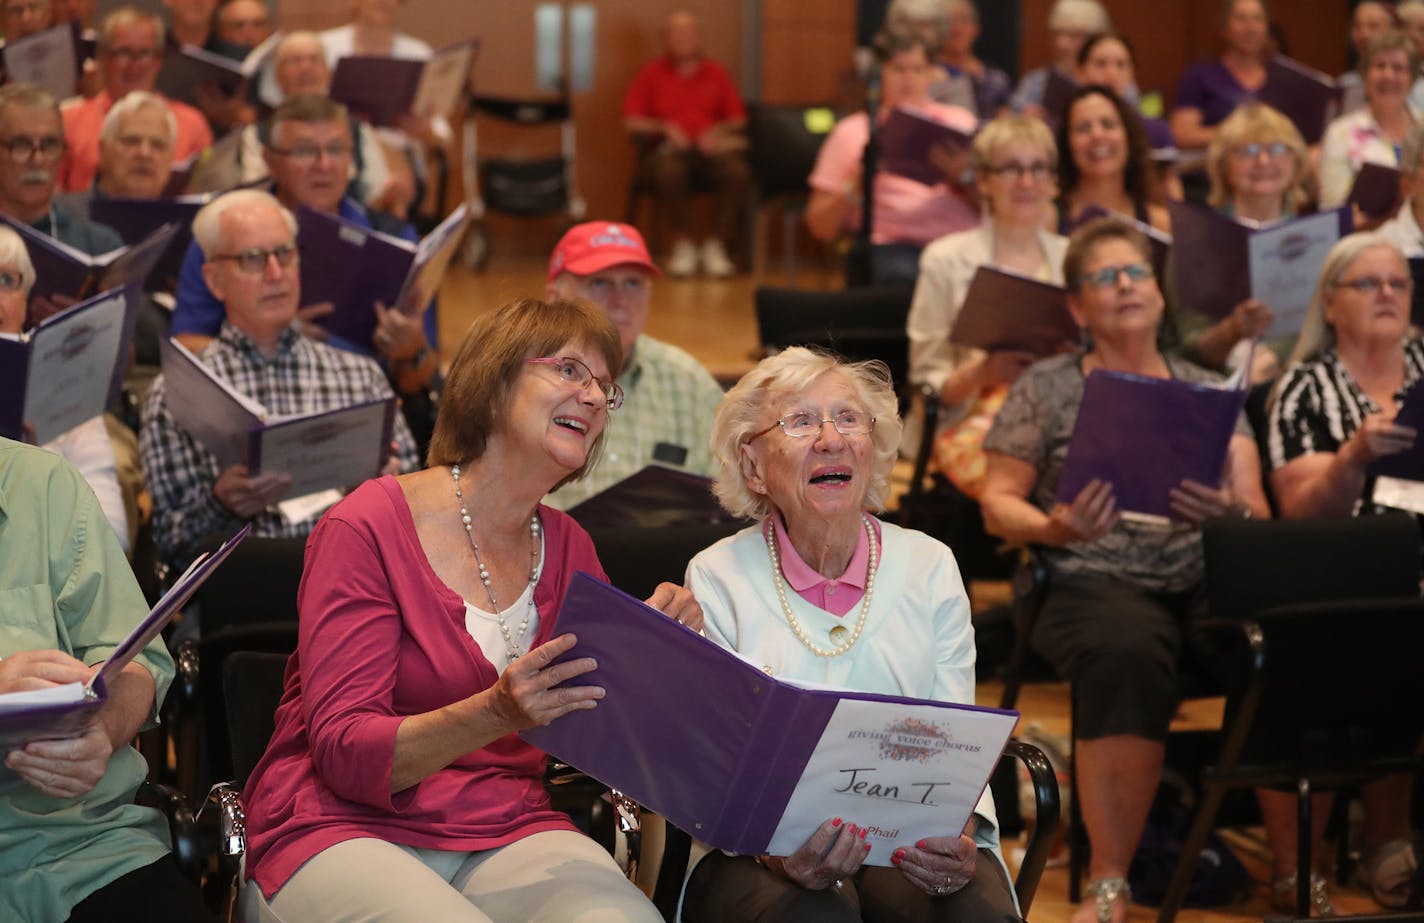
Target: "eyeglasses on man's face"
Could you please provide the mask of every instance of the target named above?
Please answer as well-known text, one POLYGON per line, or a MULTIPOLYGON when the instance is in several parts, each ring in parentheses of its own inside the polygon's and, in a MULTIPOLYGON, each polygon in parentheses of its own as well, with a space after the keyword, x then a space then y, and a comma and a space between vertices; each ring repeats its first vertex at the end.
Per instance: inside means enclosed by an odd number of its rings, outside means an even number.
POLYGON ((213 255, 210 259, 234 262, 242 272, 254 274, 264 272, 270 259, 275 259, 280 268, 290 268, 298 257, 298 248, 293 244, 281 244, 273 248, 250 248, 234 253, 213 255))
POLYGON ((352 157, 353 149, 351 144, 344 142, 333 142, 325 145, 309 144, 299 144, 286 148, 270 148, 273 152, 290 159, 301 164, 308 165, 317 162, 324 154, 327 159, 334 161, 352 157))
POLYGON ((525 363, 548 366, 555 370, 561 381, 580 390, 586 388, 591 381, 596 383, 606 399, 608 410, 613 411, 621 407, 624 400, 624 393, 616 382, 599 379, 586 364, 574 357, 527 358, 525 363))
POLYGON ((132 63, 159 59, 163 53, 162 49, 151 47, 141 47, 119 46, 119 47, 100 48, 101 53, 115 57, 126 63, 132 63))
POLYGON ((753 434, 747 440, 748 444, 779 427, 787 437, 806 438, 820 435, 825 423, 831 423, 835 430, 843 436, 862 436, 872 432, 876 418, 865 410, 845 409, 829 417, 822 417, 819 412, 801 411, 788 412, 767 427, 753 434))
POLYGON ((1086 273, 1080 277, 1081 284, 1088 287, 1102 289, 1115 287, 1121 275, 1126 275, 1130 282, 1139 282, 1152 278, 1155 272, 1148 263, 1138 262, 1121 265, 1103 267, 1091 273, 1086 273))
POLYGON ((1041 181, 1052 175, 1053 169, 1048 163, 1041 161, 1035 161, 1031 163, 1010 162, 997 165, 989 165, 982 169, 990 175, 1003 176, 1015 182, 1027 176, 1036 181, 1041 181))
POLYGON ((27 163, 37 156, 40 161, 50 161, 58 159, 63 154, 65 147, 63 139, 56 135, 33 137, 22 135, 16 135, 0 139, 0 147, 6 151, 12 162, 19 164, 27 163))

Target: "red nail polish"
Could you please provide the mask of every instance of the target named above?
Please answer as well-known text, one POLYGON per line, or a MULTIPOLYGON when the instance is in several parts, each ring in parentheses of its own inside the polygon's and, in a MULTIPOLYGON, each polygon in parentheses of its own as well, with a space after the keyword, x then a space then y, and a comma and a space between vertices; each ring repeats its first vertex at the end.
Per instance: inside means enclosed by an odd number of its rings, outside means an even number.
POLYGON ((862 827, 859 834, 862 839, 865 839, 868 833, 868 829, 863 827, 862 827))
POLYGON ((920 849, 922 850, 926 848, 924 840, 921 840, 916 843, 916 848, 920 849))
POLYGON ((833 819, 832 824, 833 827, 839 827, 841 823, 841 818, 838 817, 833 819))
POLYGON ((897 849, 891 856, 892 863, 897 865, 902 862, 905 854, 903 849, 897 849))
POLYGON ((863 844, 864 848, 867 853, 871 850, 872 846, 868 842, 863 844))

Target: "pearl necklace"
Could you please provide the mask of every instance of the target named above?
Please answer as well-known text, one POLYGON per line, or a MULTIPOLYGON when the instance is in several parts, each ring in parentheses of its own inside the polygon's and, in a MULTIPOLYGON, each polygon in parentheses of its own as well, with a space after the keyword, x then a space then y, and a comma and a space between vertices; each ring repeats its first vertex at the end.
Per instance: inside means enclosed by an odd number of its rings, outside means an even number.
MULTIPOLYGON (((535 609, 532 592, 517 631, 512 635, 493 591, 490 574, 482 559, 477 541, 473 533, 471 516, 464 502, 460 482, 461 470, 459 465, 455 465, 450 469, 463 526, 467 534, 478 568, 478 574, 484 587, 501 634, 506 644, 506 657, 511 662, 524 654, 521 644, 535 609)), ((531 541, 529 583, 532 588, 537 579, 541 528, 536 511, 530 518, 531 541)))
POLYGON ((813 643, 794 615, 788 601, 783 580, 773 523, 769 517, 765 522, 763 530, 771 565, 775 589, 784 615, 793 634, 805 647, 818 657, 827 658, 837 657, 849 651, 857 642, 862 633, 866 623, 872 598, 875 576, 878 569, 879 551, 874 530, 868 518, 862 514, 862 522, 867 535, 869 551, 866 582, 862 603, 854 629, 848 633, 842 624, 830 630, 831 640, 839 642, 835 648, 825 649, 813 643))

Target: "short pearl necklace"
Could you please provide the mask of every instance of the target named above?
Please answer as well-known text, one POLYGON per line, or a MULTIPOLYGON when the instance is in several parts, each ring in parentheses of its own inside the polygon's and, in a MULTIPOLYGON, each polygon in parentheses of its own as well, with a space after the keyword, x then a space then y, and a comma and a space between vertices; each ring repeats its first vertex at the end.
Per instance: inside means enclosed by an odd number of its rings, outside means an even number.
POLYGON ((804 646, 817 656, 824 658, 837 657, 849 651, 857 642, 865 627, 872 598, 875 576, 878 569, 878 545, 874 530, 868 518, 862 514, 862 522, 866 532, 869 550, 866 583, 861 607, 854 629, 848 632, 844 625, 838 625, 830 631, 831 641, 840 641, 836 647, 829 649, 822 648, 812 642, 794 615, 788 601, 782 574, 774 527, 770 517, 765 521, 763 529, 771 565, 776 592, 784 615, 793 634, 804 646))
MULTIPOLYGON (((512 635, 492 589, 491 576, 481 557, 479 547, 472 530, 472 518, 464 502, 460 483, 461 469, 459 465, 452 465, 451 473, 462 522, 477 562, 479 576, 482 582, 502 636, 506 644, 506 657, 511 662, 523 655, 521 642, 528 628, 532 614, 535 609, 532 592, 517 631, 512 635)), ((529 583, 532 587, 537 579, 537 565, 540 543, 540 523, 536 512, 530 518, 531 541, 529 583)))

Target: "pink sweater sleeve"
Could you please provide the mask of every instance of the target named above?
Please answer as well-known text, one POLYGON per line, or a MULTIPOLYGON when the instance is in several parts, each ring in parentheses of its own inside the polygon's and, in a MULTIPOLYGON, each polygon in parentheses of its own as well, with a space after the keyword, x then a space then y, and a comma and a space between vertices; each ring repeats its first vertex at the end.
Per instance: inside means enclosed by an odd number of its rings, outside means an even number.
POLYGON ((299 655, 303 668, 303 701, 314 769, 331 790, 345 799, 394 811, 390 787, 396 731, 404 717, 394 712, 392 702, 403 624, 395 608, 385 562, 369 536, 341 519, 328 516, 319 523, 308 542, 304 576, 299 595, 299 655))

